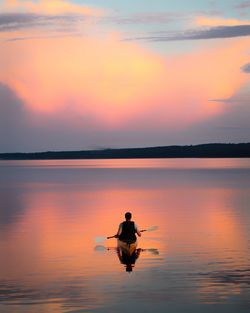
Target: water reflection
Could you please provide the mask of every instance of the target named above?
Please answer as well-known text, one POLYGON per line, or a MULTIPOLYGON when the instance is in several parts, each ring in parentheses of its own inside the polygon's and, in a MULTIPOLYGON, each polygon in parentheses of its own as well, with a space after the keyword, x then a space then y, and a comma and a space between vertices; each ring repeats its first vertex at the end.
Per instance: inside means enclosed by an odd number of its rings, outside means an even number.
POLYGON ((119 261, 124 267, 126 272, 132 272, 135 266, 135 264, 137 260, 141 254, 145 257, 145 254, 157 256, 159 255, 159 253, 158 249, 152 248, 149 249, 137 248, 130 254, 120 248, 119 246, 115 247, 106 247, 103 245, 96 245, 93 249, 97 252, 102 252, 102 253, 106 251, 113 252, 118 256, 119 261))
POLYGON ((100 298, 95 293, 90 291, 88 286, 88 282, 83 280, 81 277, 72 277, 72 280, 56 281, 49 285, 45 286, 26 286, 18 282, 0 282, 0 302, 4 303, 4 312, 14 312, 15 309, 18 312, 24 310, 24 312, 40 312, 39 307, 45 309, 45 312, 55 312, 68 311, 68 309, 77 308, 81 308, 81 310, 96 309, 100 303, 100 298))
MULTIPOLYGON (((238 268, 240 269, 222 270, 224 269, 216 271, 200 273, 198 275, 201 277, 202 281, 199 292, 201 299, 207 303, 224 302, 232 297, 240 295, 245 289, 249 289, 250 283, 250 268, 238 268)), ((248 300, 248 305, 250 309, 250 304, 248 300)))
POLYGON ((14 189, 10 189, 0 185, 0 200, 1 198, 0 205, 0 234, 1 232, 1 228, 9 225, 14 224, 23 213, 22 211, 25 210, 25 206, 23 202, 23 200, 22 193, 18 192, 14 189))
POLYGON ((250 207, 250 160, 236 160, 216 163, 215 160, 192 160, 190 165, 186 160, 173 161, 167 164, 161 161, 156 167, 156 160, 152 161, 148 168, 145 160, 140 166, 127 159, 114 164, 110 163, 92 165, 78 161, 43 162, 0 164, 0 269, 0 310, 6 313, 25 312, 125 312, 127 308, 142 312, 151 312, 157 308, 158 312, 199 312, 201 308, 205 311, 213 305, 213 312, 249 312, 250 298, 250 207), (139 241, 138 249, 132 260, 117 252, 115 238, 108 242, 109 246, 95 246, 94 238, 100 234, 111 234, 115 232, 126 209, 131 209, 141 229, 154 225, 160 226, 157 231, 143 234, 139 241), (127 276, 126 269, 134 271, 127 276), (125 301, 129 298, 129 304, 125 301))
POLYGON ((121 264, 123 264, 126 272, 132 272, 135 266, 135 264, 140 255, 144 255, 147 252, 151 254, 151 255, 158 256, 159 254, 159 253, 158 249, 154 249, 154 248, 147 249, 137 248, 131 255, 125 252, 118 248, 117 249, 117 254, 121 264))

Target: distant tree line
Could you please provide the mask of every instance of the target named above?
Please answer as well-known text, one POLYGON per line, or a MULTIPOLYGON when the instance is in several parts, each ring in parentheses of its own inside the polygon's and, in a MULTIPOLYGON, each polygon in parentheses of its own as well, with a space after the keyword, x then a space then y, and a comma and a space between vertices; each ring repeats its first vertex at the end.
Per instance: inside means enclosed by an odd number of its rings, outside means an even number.
POLYGON ((34 160, 38 159, 42 160, 55 159, 107 159, 130 158, 250 158, 250 143, 228 144, 222 143, 212 143, 210 144, 193 145, 183 146, 163 146, 157 147, 135 148, 110 149, 96 150, 68 151, 52 151, 28 153, 0 153, 0 159, 5 160, 34 160))

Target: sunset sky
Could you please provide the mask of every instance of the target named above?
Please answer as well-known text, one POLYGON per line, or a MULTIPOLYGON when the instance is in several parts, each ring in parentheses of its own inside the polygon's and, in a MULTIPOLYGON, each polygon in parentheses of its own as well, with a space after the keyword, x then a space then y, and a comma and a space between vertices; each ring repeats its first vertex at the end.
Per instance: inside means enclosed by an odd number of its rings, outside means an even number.
POLYGON ((216 142, 250 142, 250 1, 237 0, 153 0, 100 0, 84 1, 42 0, 38 1, 26 0, 0 0, 0 152, 22 152, 52 150, 72 150, 121 147, 135 147, 216 142))

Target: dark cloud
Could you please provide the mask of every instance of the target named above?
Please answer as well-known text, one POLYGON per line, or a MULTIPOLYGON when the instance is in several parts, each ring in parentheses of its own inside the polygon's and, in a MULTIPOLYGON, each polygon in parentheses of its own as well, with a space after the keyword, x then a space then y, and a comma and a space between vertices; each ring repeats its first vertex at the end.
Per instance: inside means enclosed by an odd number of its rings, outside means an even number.
POLYGON ((21 29, 37 27, 41 27, 56 26, 65 30, 69 27, 69 30, 72 31, 72 29, 79 21, 83 21, 88 17, 81 14, 75 14, 53 15, 40 14, 28 13, 2 13, 0 16, 0 32, 14 31, 21 29))
POLYGON ((162 41, 166 41, 199 40, 213 39, 224 38, 229 38, 246 36, 250 36, 250 25, 240 25, 236 26, 222 26, 205 29, 188 30, 181 33, 170 33, 160 32, 154 35, 150 36, 141 37, 127 38, 123 40, 140 40, 156 42, 162 41))
POLYGON ((235 6, 236 9, 241 9, 239 10, 250 8, 250 1, 246 1, 242 2, 235 6))
POLYGON ((244 97, 242 98, 244 99, 242 99, 238 97, 234 98, 234 97, 230 98, 217 98, 208 100, 211 102, 224 103, 237 103, 245 101, 244 97))
POLYGON ((146 25, 155 24, 163 24, 176 23, 181 24, 192 21, 194 18, 194 16, 207 15, 215 15, 217 16, 223 13, 218 10, 207 10, 205 11, 197 11, 192 13, 172 11, 159 12, 155 11, 151 12, 143 12, 126 15, 118 15, 106 16, 101 19, 102 22, 109 22, 119 24, 142 24, 146 25))
POLYGON ((0 83, 0 146, 3 151, 7 151, 15 146, 20 144, 25 137, 26 123, 27 122, 26 118, 26 114, 24 109, 23 102, 14 94, 10 88, 5 85, 0 83))
POLYGON ((23 104, 21 100, 16 97, 9 87, 5 85, 0 83, 0 130, 1 130, 0 134, 4 133, 4 132, 9 135, 11 130, 15 125, 20 124, 21 117, 24 115, 23 104))
POLYGON ((186 15, 180 13, 162 12, 146 12, 142 13, 132 14, 128 16, 116 16, 108 17, 105 19, 120 24, 146 24, 150 23, 150 24, 154 23, 161 24, 169 23, 181 18, 182 19, 187 18, 186 15))
POLYGON ((69 150, 82 149, 87 147, 91 147, 96 144, 100 145, 104 144, 102 134, 106 132, 101 125, 98 126, 94 117, 89 115, 81 116, 71 111, 63 112, 59 112, 49 115, 27 110, 24 102, 17 96, 13 90, 6 85, 0 83, 0 153, 11 152, 25 152, 34 151, 57 150, 69 150))
POLYGON ((15 29, 21 28, 26 26, 24 25, 32 25, 36 22, 36 18, 37 18, 35 14, 10 14, 4 13, 6 14, 0 14, 0 31, 17 30, 15 29))
POLYGON ((37 36, 39 35, 35 36, 24 36, 12 37, 8 39, 5 40, 5 42, 12 42, 26 40, 40 39, 57 38, 62 38, 67 36, 69 35, 63 34, 54 34, 50 35, 45 35, 41 36, 43 35, 37 36))
POLYGON ((249 63, 245 64, 245 65, 241 67, 241 70, 246 73, 250 73, 250 63, 249 63))
POLYGON ((225 98, 216 98, 214 99, 210 99, 207 101, 214 102, 222 102, 223 103, 233 101, 231 99, 225 98))

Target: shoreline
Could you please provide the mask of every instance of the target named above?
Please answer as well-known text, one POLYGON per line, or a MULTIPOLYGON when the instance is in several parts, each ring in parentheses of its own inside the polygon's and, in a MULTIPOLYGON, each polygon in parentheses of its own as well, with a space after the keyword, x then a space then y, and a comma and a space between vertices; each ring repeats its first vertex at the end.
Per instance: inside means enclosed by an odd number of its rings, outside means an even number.
POLYGON ((164 146, 156 147, 134 148, 105 149, 101 150, 90 150, 68 151, 57 151, 35 152, 23 153, 25 152, 7 153, 0 153, 0 160, 52 160, 89 159, 148 159, 153 158, 157 159, 162 158, 250 158, 250 143, 240 143, 236 144, 226 143, 210 143, 212 144, 207 144, 183 146, 164 146))

